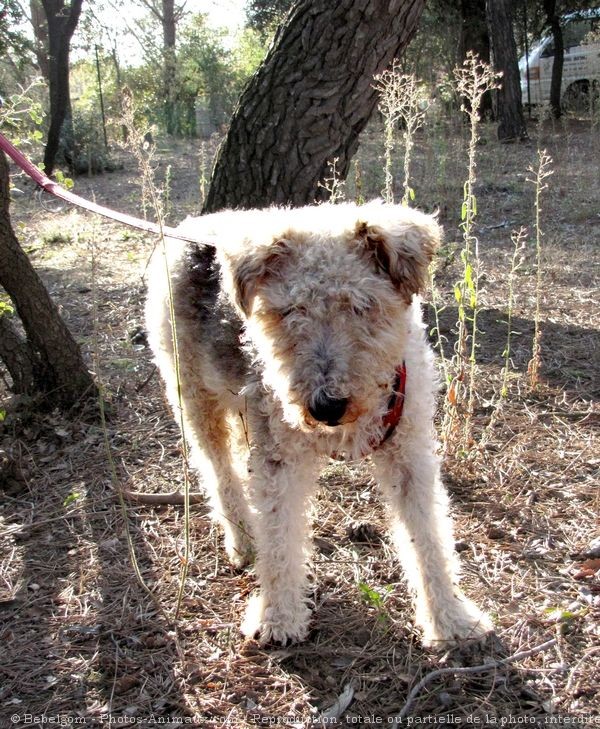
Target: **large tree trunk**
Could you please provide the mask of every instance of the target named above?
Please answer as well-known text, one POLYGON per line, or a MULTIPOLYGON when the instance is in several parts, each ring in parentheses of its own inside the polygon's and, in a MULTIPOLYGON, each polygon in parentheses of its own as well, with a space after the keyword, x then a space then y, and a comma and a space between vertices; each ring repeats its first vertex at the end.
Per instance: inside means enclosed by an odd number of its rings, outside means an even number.
POLYGON ((487 0, 486 7, 490 32, 493 62, 495 70, 502 73, 501 86, 497 93, 498 138, 502 141, 524 140, 528 138, 522 104, 517 51, 513 28, 513 20, 514 0, 487 0))
POLYGON ((58 310, 18 242, 11 225, 9 214, 9 182, 8 165, 4 153, 0 151, 0 284, 11 298, 25 330, 28 342, 18 354, 22 359, 31 357, 31 352, 35 352, 34 378, 37 386, 46 396, 50 403, 66 408, 77 404, 85 398, 97 397, 97 391, 92 378, 83 361, 79 347, 59 315, 58 310))
POLYGON ((336 3, 329 0, 300 0, 277 33, 268 55, 246 87, 235 110, 227 137, 219 152, 204 208, 206 212, 228 207, 246 208, 281 203, 300 205, 324 198, 328 193, 318 185, 328 175, 328 163, 337 157, 337 169, 343 178, 358 144, 358 136, 366 124, 377 102, 377 94, 373 87, 373 76, 382 71, 405 49, 415 32, 425 0, 346 0, 336 3))
POLYGON ((33 351, 29 344, 18 331, 8 313, 0 311, 0 359, 6 367, 12 379, 12 391, 17 394, 31 394, 36 390, 35 379, 35 373, 36 359, 33 351))
POLYGON ((564 46, 562 30, 559 13, 557 13, 556 0, 544 0, 544 9, 552 33, 554 45, 554 54, 552 70, 550 93, 550 109, 553 117, 557 119, 562 115, 561 101, 561 92, 564 58, 564 46))
POLYGON ((72 165, 75 160, 74 138, 72 126, 72 118, 70 102, 69 71, 69 54, 71 38, 78 22, 83 0, 73 0, 67 8, 62 0, 41 0, 46 14, 48 29, 48 44, 50 107, 50 126, 44 156, 44 171, 47 176, 52 174, 60 148, 63 147, 63 155, 68 164, 72 165))

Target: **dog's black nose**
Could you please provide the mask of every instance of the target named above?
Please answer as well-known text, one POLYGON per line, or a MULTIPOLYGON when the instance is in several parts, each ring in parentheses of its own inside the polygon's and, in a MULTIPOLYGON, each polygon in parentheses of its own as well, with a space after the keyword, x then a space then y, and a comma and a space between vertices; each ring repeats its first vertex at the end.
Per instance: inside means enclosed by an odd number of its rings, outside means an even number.
POLYGON ((338 425, 347 408, 348 398, 332 398, 321 392, 315 400, 313 405, 309 406, 309 411, 313 418, 328 425, 333 426, 338 425))

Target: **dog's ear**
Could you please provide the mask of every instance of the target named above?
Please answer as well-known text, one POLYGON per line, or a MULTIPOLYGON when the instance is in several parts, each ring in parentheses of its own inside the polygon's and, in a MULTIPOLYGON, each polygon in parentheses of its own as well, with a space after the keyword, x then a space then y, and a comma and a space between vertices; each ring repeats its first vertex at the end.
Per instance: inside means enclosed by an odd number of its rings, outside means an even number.
POLYGON ((258 251, 254 251, 250 254, 242 256, 235 266, 233 272, 233 277, 235 292, 235 299, 237 304, 246 317, 250 315, 254 298, 261 284, 270 276, 276 273, 280 266, 283 258, 289 251, 289 244, 285 239, 280 239, 258 251))
POLYGON ((441 229, 433 217, 406 209, 407 214, 402 216, 400 220, 389 219, 382 223, 357 222, 355 238, 363 252, 374 262, 378 270, 385 272, 390 278, 393 284, 407 304, 411 303, 413 294, 420 292, 426 286, 428 266, 441 240, 441 229))

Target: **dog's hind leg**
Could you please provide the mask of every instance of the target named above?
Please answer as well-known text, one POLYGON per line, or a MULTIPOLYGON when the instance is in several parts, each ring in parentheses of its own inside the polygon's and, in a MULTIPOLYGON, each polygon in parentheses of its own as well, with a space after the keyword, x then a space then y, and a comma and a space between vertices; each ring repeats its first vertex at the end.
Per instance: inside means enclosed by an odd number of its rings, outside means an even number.
POLYGON ((431 450, 424 448, 419 453, 409 449, 410 461, 401 450, 376 453, 374 459, 378 478, 389 507, 391 519, 391 533, 408 582, 416 596, 416 621, 424 629, 424 642, 431 646, 447 647, 448 642, 470 638, 480 638, 492 629, 489 618, 462 594, 458 586, 458 562, 454 547, 452 523, 448 510, 448 497, 440 478, 438 461, 431 442, 431 450))
POLYGON ((243 463, 237 471, 235 460, 236 449, 235 436, 227 418, 228 412, 213 394, 200 386, 198 377, 191 376, 188 368, 182 367, 181 372, 181 390, 179 394, 175 380, 167 380, 167 396, 179 425, 179 402, 180 394, 183 413, 183 426, 190 453, 190 463, 199 473, 212 510, 212 517, 223 527, 225 538, 225 548, 229 559, 234 566, 241 567, 252 561, 253 549, 248 506, 243 485, 243 478, 246 469, 243 463))

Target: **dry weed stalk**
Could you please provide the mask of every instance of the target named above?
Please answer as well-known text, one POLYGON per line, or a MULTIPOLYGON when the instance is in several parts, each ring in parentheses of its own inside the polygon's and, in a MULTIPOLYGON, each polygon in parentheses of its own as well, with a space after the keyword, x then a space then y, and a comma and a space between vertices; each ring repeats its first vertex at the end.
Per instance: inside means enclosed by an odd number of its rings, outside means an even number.
POLYGON ((184 494, 184 553, 181 559, 180 579, 175 614, 175 618, 179 613, 183 598, 186 580, 191 559, 190 518, 190 476, 189 455, 182 404, 180 365, 172 285, 166 250, 165 236, 163 230, 166 223, 165 190, 157 186, 152 162, 156 148, 146 140, 146 136, 137 126, 134 119, 134 107, 131 93, 124 93, 123 98, 123 123, 128 131, 127 146, 136 158, 141 178, 143 199, 149 201, 160 230, 159 243, 163 257, 168 285, 169 308, 174 364, 178 395, 178 419, 182 437, 182 459, 184 494))
POLYGON ((345 188, 346 182, 341 178, 338 170, 337 169, 337 164, 339 161, 339 156, 328 162, 329 172, 330 176, 325 178, 323 182, 319 182, 318 185, 329 193, 329 202, 333 204, 345 201, 345 188))
MULTIPOLYGON (((109 437, 105 407, 105 390, 99 356, 100 349, 98 321, 99 323, 98 305, 99 297, 97 289, 97 263, 95 225, 89 245, 91 266, 92 308, 92 362, 99 392, 98 404, 104 449, 109 468, 111 484, 114 491, 117 495, 123 521, 130 560, 138 583, 160 609, 157 597, 144 580, 138 561, 130 528, 125 499, 125 492, 119 479, 109 437)), ((78 233, 76 231, 74 244, 77 246, 78 233)))
POLYGON ((515 281, 516 275, 523 263, 527 237, 527 230, 524 226, 518 230, 512 232, 511 239, 513 246, 513 252, 508 280, 507 321, 507 336, 505 348, 503 352, 504 363, 501 373, 501 381, 500 392, 490 419, 483 432, 478 447, 480 453, 484 449, 491 439, 496 425, 509 395, 509 382, 511 371, 511 350, 513 330, 512 329, 515 294, 515 281))
POLYGON ((545 150, 538 150, 538 164, 536 168, 529 167, 530 176, 526 180, 535 186, 535 222, 536 260, 536 302, 534 320, 534 334, 532 346, 532 357, 528 365, 529 382, 531 389, 537 388, 539 381, 539 372, 541 364, 541 332, 540 323, 542 288, 542 267, 541 260, 543 232, 541 226, 541 200, 542 192, 547 189, 548 185, 545 180, 554 173, 550 167, 552 159, 545 150))
POLYGON ((202 140, 200 144, 199 153, 199 203, 200 209, 202 208, 206 199, 208 182, 207 173, 207 144, 205 140, 202 140))
POLYGON ((340 157, 335 157, 327 163, 329 167, 329 177, 324 178, 323 182, 319 182, 319 187, 321 187, 329 193, 329 202, 334 204, 339 202, 343 202, 346 198, 346 183, 340 176, 340 174, 337 168, 337 164, 340 160, 340 157))
POLYGON ((354 161, 354 170, 355 192, 355 203, 358 205, 362 205, 366 202, 363 193, 363 180, 362 171, 358 157, 356 157, 354 161))
POLYGON ((381 94, 378 107, 384 118, 385 172, 385 181, 384 198, 389 204, 394 202, 393 189, 392 154, 395 142, 395 131, 398 123, 402 122, 403 126, 404 156, 403 205, 408 205, 410 200, 414 200, 414 191, 410 186, 410 169, 415 132, 422 126, 428 105, 423 99, 415 76, 401 73, 398 63, 395 59, 391 69, 375 76, 375 89, 381 94))
POLYGON ((456 91, 463 100, 461 108, 470 121, 470 134, 468 146, 468 172, 464 187, 464 193, 461 212, 461 226, 463 234, 463 247, 461 253, 463 268, 462 279, 453 287, 458 307, 458 334, 452 363, 452 374, 444 409, 444 439, 447 444, 457 438, 460 414, 464 416, 460 445, 463 451, 468 451, 472 440, 471 433, 475 394, 477 337, 477 318, 479 303, 479 284, 481 273, 478 239, 474 232, 474 221, 477 214, 477 202, 474 190, 476 179, 476 152, 479 139, 480 112, 483 95, 489 90, 497 88, 499 77, 488 64, 481 61, 477 55, 469 52, 463 66, 454 70, 456 91))
POLYGON ((527 230, 524 226, 517 231, 513 231, 511 237, 513 244, 513 252, 508 280, 507 323, 507 337, 506 346, 503 354, 504 360, 504 364, 501 375, 502 379, 500 395, 501 399, 506 399, 508 395, 511 356, 512 330, 512 322, 514 303, 514 285, 517 272, 522 266, 527 237, 527 230))

